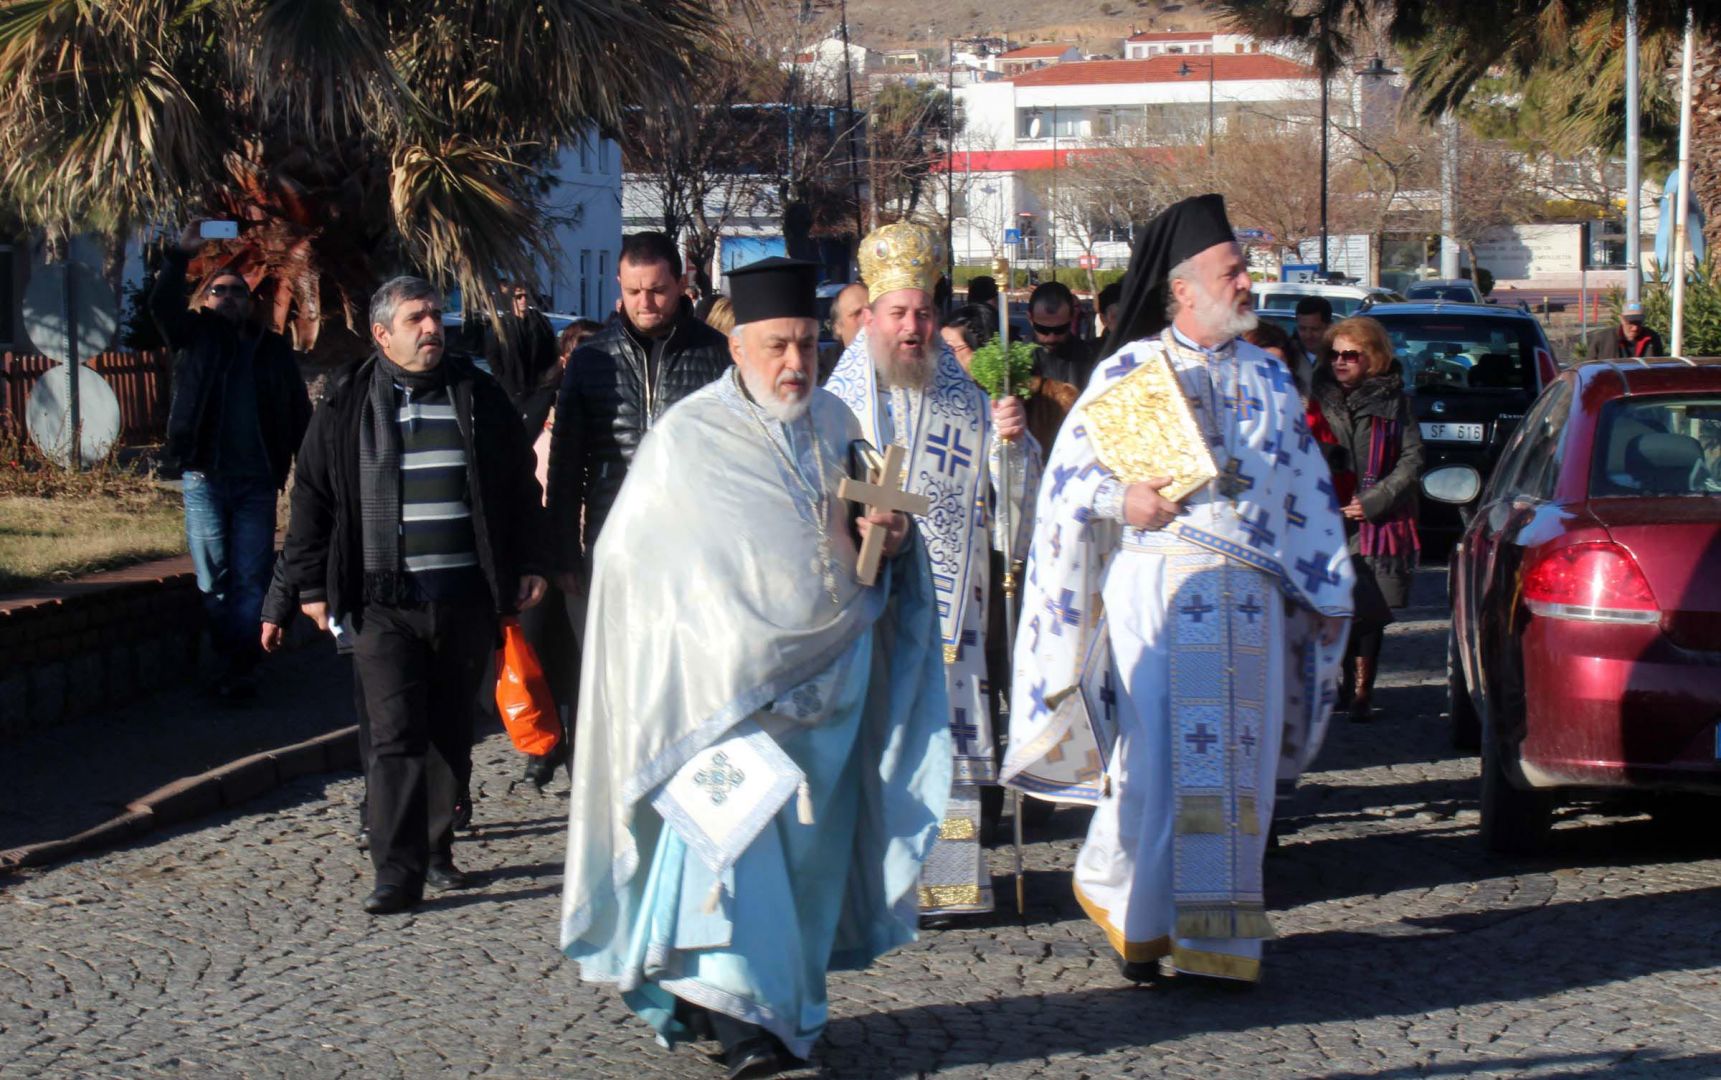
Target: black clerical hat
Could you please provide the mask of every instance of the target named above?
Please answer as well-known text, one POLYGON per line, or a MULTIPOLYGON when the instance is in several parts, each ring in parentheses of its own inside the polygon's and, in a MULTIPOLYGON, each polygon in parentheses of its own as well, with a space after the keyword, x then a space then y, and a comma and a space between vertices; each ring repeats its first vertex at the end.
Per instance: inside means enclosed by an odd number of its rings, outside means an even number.
POLYGON ((1160 332, 1167 324, 1168 274, 1179 263, 1217 244, 1235 241, 1235 234, 1227 218, 1222 194, 1206 194, 1187 198, 1167 208, 1141 228, 1123 284, 1117 325, 1110 328, 1101 353, 1107 357, 1128 343, 1160 332))
POLYGON ((776 257, 770 257, 729 271, 731 298, 737 325, 775 318, 817 318, 815 296, 819 266, 812 262, 776 257))

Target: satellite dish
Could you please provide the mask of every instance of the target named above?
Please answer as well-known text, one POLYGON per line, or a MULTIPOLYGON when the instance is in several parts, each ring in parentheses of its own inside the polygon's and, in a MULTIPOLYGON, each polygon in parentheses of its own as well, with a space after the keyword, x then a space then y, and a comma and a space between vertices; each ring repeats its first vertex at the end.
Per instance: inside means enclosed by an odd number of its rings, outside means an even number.
MULTIPOLYGON (((72 434, 69 427, 70 368, 62 364, 51 368, 38 379, 28 399, 25 411, 26 426, 31 438, 47 457, 64 467, 70 463, 72 434)), ((105 458, 117 440, 122 420, 118 399, 102 377, 92 369, 79 364, 79 405, 81 437, 81 464, 94 465, 105 458)))
POLYGON ((95 357, 111 345, 119 325, 117 306, 113 292, 95 270, 80 262, 67 262, 47 266, 35 265, 22 302, 23 327, 31 342, 39 352, 61 363, 67 362, 66 345, 65 301, 67 289, 71 289, 73 321, 76 329, 76 346, 80 361, 95 357))
MULTIPOLYGON (((107 260, 107 252, 104 244, 91 234, 76 234, 66 240, 64 249, 66 261, 81 263, 99 272, 107 260)), ((47 244, 40 240, 32 247, 33 267, 39 269, 48 262, 47 244)))

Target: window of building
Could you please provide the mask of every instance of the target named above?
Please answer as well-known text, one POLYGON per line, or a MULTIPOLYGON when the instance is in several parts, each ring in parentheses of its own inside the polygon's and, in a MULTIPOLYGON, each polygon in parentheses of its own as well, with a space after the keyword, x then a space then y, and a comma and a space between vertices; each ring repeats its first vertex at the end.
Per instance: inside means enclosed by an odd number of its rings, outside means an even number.
POLYGON ((607 306, 605 300, 610 280, 610 270, 609 266, 610 254, 606 249, 598 252, 598 274, 595 300, 597 311, 607 311, 607 306))
POLYGON ((590 302, 589 285, 591 278, 591 249, 582 249, 579 256, 579 314, 588 317, 594 309, 590 302))

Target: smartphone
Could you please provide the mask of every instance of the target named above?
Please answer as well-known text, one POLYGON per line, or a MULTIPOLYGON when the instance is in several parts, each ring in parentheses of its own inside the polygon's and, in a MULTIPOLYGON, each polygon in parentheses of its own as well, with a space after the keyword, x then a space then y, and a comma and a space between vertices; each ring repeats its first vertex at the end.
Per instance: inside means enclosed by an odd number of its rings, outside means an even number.
POLYGON ((206 220, 201 223, 200 234, 203 239, 235 239, 238 235, 238 222, 230 220, 206 220))

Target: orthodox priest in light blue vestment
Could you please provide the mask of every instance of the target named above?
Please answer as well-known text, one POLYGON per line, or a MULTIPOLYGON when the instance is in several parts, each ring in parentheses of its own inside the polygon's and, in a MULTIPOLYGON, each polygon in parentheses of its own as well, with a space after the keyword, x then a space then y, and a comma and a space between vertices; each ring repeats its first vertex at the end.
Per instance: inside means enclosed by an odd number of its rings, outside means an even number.
MULTIPOLYGON (((703 1019, 762 1028, 796 1058, 805 1058, 826 1024, 826 971, 857 968, 915 937, 917 879, 942 817, 950 786, 951 752, 938 626, 925 550, 912 533, 872 587, 856 581, 855 508, 834 494, 854 465, 860 428, 840 400, 812 387, 815 322, 807 318, 805 382, 790 382, 805 411, 773 409, 742 366, 674 406, 644 440, 595 551, 572 792, 560 944, 587 980, 613 983, 668 1046, 698 1036, 703 1019)), ((743 321, 772 312, 737 270, 736 309, 743 321)), ((813 277, 809 265, 771 259, 753 275, 805 273, 805 309, 811 314, 813 277)))
POLYGON ((1331 705, 1354 577, 1328 469, 1309 432, 1290 372, 1282 362, 1234 336, 1251 326, 1246 268, 1217 194, 1179 202, 1145 227, 1130 269, 1117 338, 1060 432, 1041 489, 1014 662, 1014 709, 1004 781, 1032 796, 1096 808, 1074 875, 1077 899, 1108 937, 1127 978, 1155 979, 1166 956, 1177 972, 1249 981, 1258 979, 1262 941, 1273 934, 1263 904, 1262 865, 1287 729, 1296 770, 1312 760, 1331 705), (1146 364, 1168 364, 1221 474, 1176 504, 1129 510, 1130 488, 1100 460, 1088 408, 1146 364), (1181 294, 1171 325, 1168 302, 1181 294))

